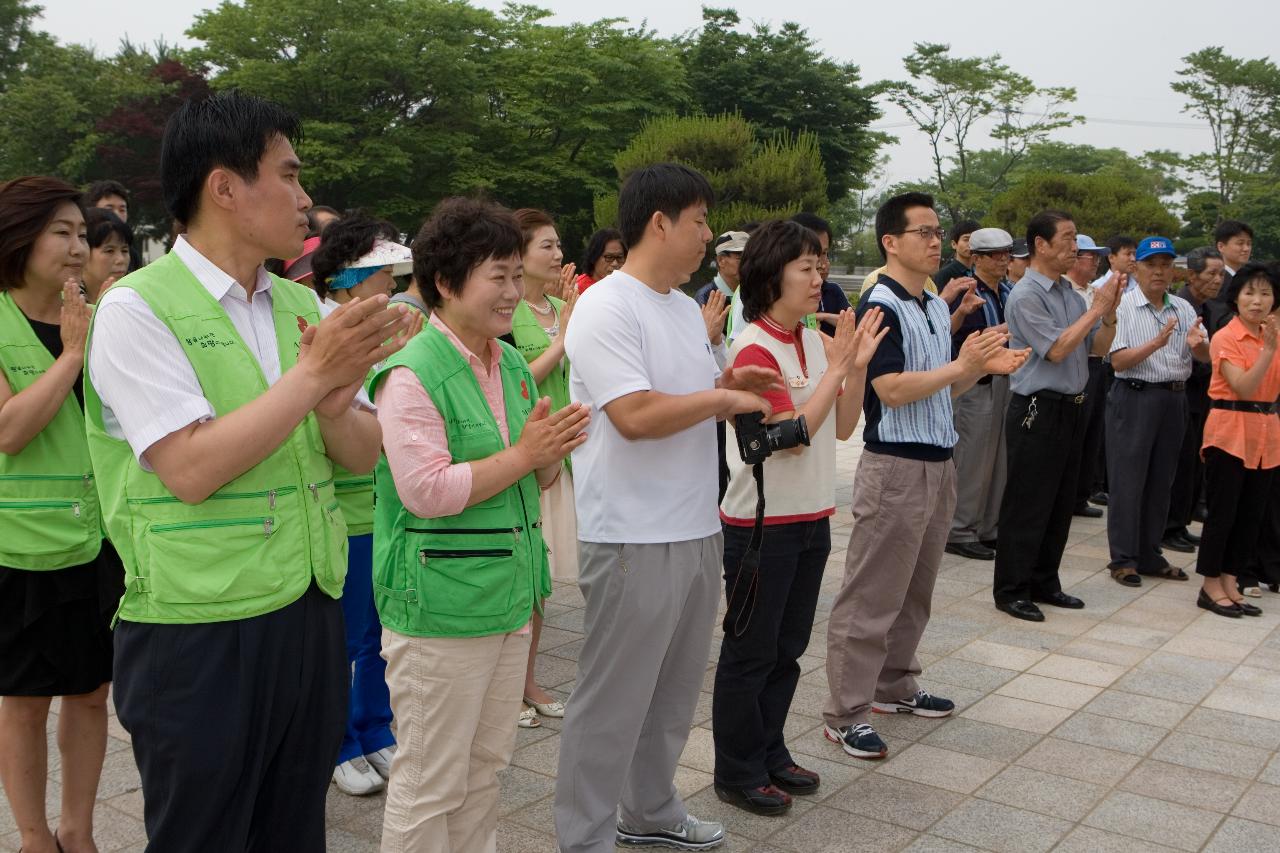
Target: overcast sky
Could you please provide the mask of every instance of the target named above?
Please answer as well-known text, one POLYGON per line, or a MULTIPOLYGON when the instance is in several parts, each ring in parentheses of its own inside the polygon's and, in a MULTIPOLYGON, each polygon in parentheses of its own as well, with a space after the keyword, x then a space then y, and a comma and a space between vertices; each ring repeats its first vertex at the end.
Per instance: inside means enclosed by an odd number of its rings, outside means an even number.
MULTIPOLYGON (((999 52, 1011 68, 1032 78, 1040 86, 1075 86, 1079 96, 1073 111, 1088 117, 1084 124, 1057 132, 1056 140, 1119 148, 1135 153, 1160 148, 1193 153, 1210 145, 1209 129, 1181 112, 1182 99, 1168 88, 1184 55, 1209 45, 1221 45, 1233 56, 1252 58, 1270 56, 1280 20, 1280 6, 1272 0, 1236 0, 1226 3, 1180 0, 1155 4, 1116 0, 1079 0, 1064 4, 1043 1, 961 3, 954 0, 893 0, 889 2, 724 0, 709 5, 734 6, 745 20, 776 23, 792 19, 808 29, 826 54, 860 65, 864 81, 905 78, 901 60, 918 40, 951 43, 954 55, 969 56, 999 52)), ((197 11, 216 5, 202 0, 130 0, 124 3, 103 3, 98 0, 41 0, 46 7, 42 26, 62 41, 92 44, 102 53, 113 53, 122 36, 146 45, 161 37, 170 42, 190 44, 184 33, 197 11)), ((697 27, 702 20, 699 3, 656 0, 626 3, 615 0, 548 0, 535 4, 553 10, 555 23, 621 16, 671 36, 697 27)), ((895 180, 926 176, 932 169, 923 134, 903 125, 904 115, 885 104, 885 116, 875 125, 900 139, 889 150, 888 178, 895 180)), ((483 0, 476 4, 500 9, 501 0, 483 0)))

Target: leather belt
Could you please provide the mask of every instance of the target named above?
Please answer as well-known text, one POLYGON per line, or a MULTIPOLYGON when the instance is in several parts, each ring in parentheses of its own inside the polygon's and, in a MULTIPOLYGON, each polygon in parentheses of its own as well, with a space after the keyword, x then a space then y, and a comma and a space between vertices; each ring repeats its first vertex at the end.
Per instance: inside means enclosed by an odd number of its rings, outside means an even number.
POLYGON ((1211 399, 1209 401, 1210 408, 1241 412, 1263 414, 1275 414, 1278 410, 1276 402, 1270 402, 1211 399))
POLYGON ((1030 394, 1020 395, 1029 398, 1033 397, 1050 400, 1066 402, 1076 405, 1082 405, 1087 398, 1087 394, 1083 392, 1076 394, 1064 394, 1059 392, 1048 390, 1041 390, 1030 394))
POLYGON ((1124 378, 1117 377, 1117 381, 1122 382, 1135 390, 1143 390, 1147 388, 1152 388, 1180 392, 1186 391, 1186 381, 1150 382, 1141 380, 1124 378))

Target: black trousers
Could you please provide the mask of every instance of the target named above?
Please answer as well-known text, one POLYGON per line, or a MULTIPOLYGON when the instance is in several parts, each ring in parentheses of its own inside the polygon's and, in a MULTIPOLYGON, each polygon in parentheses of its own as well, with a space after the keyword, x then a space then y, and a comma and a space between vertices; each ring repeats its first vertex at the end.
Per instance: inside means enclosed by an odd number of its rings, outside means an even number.
POLYGON ((1099 468, 1105 468, 1104 446, 1106 398, 1104 383, 1109 367, 1101 357, 1090 356, 1088 360, 1088 379, 1086 387, 1087 398, 1084 403, 1084 431, 1081 460, 1076 486, 1075 503, 1077 507, 1086 505, 1090 496, 1105 485, 1105 473, 1099 474, 1099 468))
MULTIPOLYGON (((730 477, 730 473, 726 457, 727 445, 726 422, 717 420, 716 425, 718 453, 719 487, 718 503, 723 501, 730 477)), ((736 446, 732 451, 737 452, 736 446)))
POLYGON ((1273 492, 1274 469, 1245 469, 1242 460, 1216 447, 1208 447, 1204 449, 1207 515, 1198 552, 1196 572, 1202 576, 1215 577, 1225 574, 1244 576, 1259 559, 1258 545, 1269 502, 1275 499, 1273 492))
POLYGON ((1009 404, 1005 434, 1007 450, 1008 475, 1000 512, 993 595, 998 604, 1054 593, 1061 590, 1058 572, 1068 536, 1077 489, 1085 427, 1084 405, 1067 400, 1056 400, 1043 396, 1013 394, 1009 404), (1029 427, 1025 423, 1033 402, 1037 412, 1029 427))
POLYGON ((325 849, 325 799, 344 733, 350 680, 340 602, 325 595, 313 584, 300 599, 277 611, 249 619, 194 625, 119 623, 115 633, 115 701, 119 720, 130 734, 144 793, 144 817, 150 853, 219 853, 290 851, 322 853, 325 849))
POLYGON ((1200 455, 1204 428, 1208 412, 1207 392, 1202 388, 1192 387, 1189 382, 1187 393, 1189 417, 1178 459, 1178 464, 1170 494, 1169 514, 1165 527, 1165 535, 1171 535, 1186 532, 1195 508, 1203 495, 1204 466, 1200 455))
POLYGON ((799 660, 809 642, 824 569, 831 550, 830 523, 828 518, 765 527, 756 595, 749 595, 746 577, 735 589, 741 562, 750 540, 751 528, 724 525, 724 568, 728 603, 713 695, 713 732, 715 748, 715 781, 729 787, 757 787, 770 784, 768 773, 795 764, 784 742, 783 730, 800 674, 799 660))
POLYGON ((1108 479, 1110 486, 1107 516, 1107 528, 1111 559, 1110 568, 1128 567, 1144 574, 1154 574, 1168 567, 1160 547, 1168 518, 1170 495, 1188 418, 1186 392, 1147 387, 1136 389, 1122 378, 1116 378, 1107 401, 1106 428, 1108 479))

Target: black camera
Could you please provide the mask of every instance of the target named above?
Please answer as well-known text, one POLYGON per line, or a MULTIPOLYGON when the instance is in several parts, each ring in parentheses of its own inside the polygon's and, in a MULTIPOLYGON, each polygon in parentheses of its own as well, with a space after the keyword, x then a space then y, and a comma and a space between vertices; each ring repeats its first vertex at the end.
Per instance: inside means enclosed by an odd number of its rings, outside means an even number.
POLYGON ((769 424, 764 423, 764 417, 759 411, 734 416, 734 424, 740 457, 747 466, 761 463, 776 451, 794 448, 800 445, 810 446, 810 438, 804 416, 769 424))

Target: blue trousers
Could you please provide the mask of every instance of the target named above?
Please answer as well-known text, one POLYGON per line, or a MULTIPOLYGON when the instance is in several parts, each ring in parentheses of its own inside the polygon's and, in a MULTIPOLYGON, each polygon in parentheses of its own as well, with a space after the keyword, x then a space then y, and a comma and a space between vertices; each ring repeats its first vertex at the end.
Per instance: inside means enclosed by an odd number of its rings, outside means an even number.
POLYGON ((346 729, 337 763, 375 752, 396 742, 390 728, 392 714, 385 676, 386 664, 381 655, 381 627, 372 594, 372 534, 349 537, 349 564, 341 602, 344 615, 348 663, 352 671, 352 677, 346 729))

